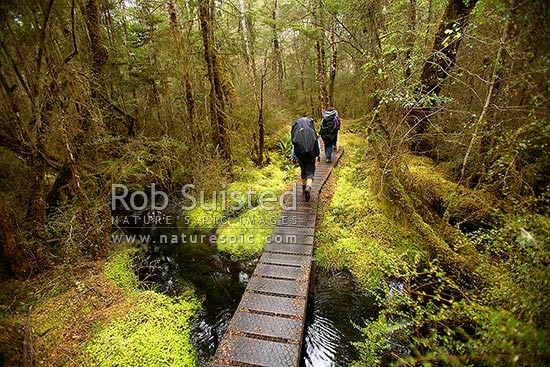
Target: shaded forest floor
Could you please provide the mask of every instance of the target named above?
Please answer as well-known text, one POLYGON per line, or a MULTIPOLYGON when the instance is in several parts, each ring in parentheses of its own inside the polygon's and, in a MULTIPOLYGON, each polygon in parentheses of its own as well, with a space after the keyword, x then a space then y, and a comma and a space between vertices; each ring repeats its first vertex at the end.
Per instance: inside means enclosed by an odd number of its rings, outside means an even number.
MULTIPOLYGON (((171 298, 155 292, 156 286, 139 282, 136 273, 147 272, 139 267, 152 267, 144 261, 140 250, 124 247, 115 248, 109 258, 93 261, 85 256, 74 256, 42 273, 25 280, 10 280, 0 284, 0 365, 12 366, 23 365, 119 365, 195 365, 195 354, 190 341, 194 316, 200 305, 190 290, 182 296, 171 298)), ((245 226, 248 234, 254 235, 254 241, 249 246, 221 243, 218 250, 236 259, 256 256, 262 249, 271 224, 277 219, 280 210, 266 210, 258 205, 259 196, 267 190, 280 195, 297 176, 298 170, 285 158, 290 152, 290 139, 284 136, 270 154, 271 163, 262 168, 254 168, 251 162, 242 167, 235 167, 233 180, 225 186, 225 178, 217 177, 214 189, 245 193, 250 188, 254 193, 250 198, 253 208, 246 207, 236 212, 219 200, 214 203, 208 199, 203 208, 199 205, 181 215, 189 221, 185 226, 202 233, 209 233, 215 226, 220 236, 237 236, 245 226), (222 224, 222 218, 232 218, 222 224)), ((172 144, 168 142, 130 141, 127 149, 133 148, 135 159, 123 160, 126 166, 121 168, 122 182, 135 182, 140 190, 139 184, 153 179, 140 172, 152 170, 162 179, 167 166, 160 163, 145 168, 136 151, 142 152, 150 148, 151 143, 156 148, 172 144)), ((174 152, 158 148, 157 155, 166 159, 151 159, 152 162, 174 161, 174 152)), ((165 181, 165 187, 178 187, 177 183, 165 181)), ((67 216, 60 216, 60 225, 69 226, 64 220, 67 216)))
POLYGON ((122 290, 104 272, 105 261, 82 261, 79 265, 70 264, 52 269, 28 280, 3 283, 1 294, 3 304, 0 336, 5 365, 14 365, 21 360, 21 346, 26 345, 23 358, 28 365, 33 365, 32 361, 46 365, 59 365, 73 361, 80 357, 83 342, 92 337, 94 325, 104 324, 123 315, 132 307, 122 290))
POLYGON ((194 353, 190 341, 190 329, 193 316, 198 307, 198 302, 189 296, 172 299, 149 290, 140 289, 140 284, 134 272, 136 263, 136 251, 132 249, 119 249, 107 260, 87 261, 59 266, 28 280, 4 282, 0 288, 0 293, 2 308, 0 316, 0 352, 4 359, 0 364, 8 366, 27 365, 59 366, 110 365, 131 365, 140 360, 149 365, 159 365, 160 360, 175 363, 194 363, 194 353), (165 353, 174 353, 167 357, 165 353))

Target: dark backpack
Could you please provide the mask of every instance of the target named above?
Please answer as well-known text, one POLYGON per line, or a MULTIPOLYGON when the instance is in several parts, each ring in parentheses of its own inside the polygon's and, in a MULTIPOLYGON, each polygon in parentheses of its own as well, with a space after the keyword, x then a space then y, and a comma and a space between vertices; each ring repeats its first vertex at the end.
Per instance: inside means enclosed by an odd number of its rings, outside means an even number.
POLYGON ((321 123, 320 131, 319 131, 321 135, 324 139, 335 139, 337 130, 337 119, 335 115, 334 115, 326 119, 324 116, 321 123))
POLYGON ((291 134, 295 155, 299 158, 315 158, 320 154, 317 139, 317 134, 313 126, 313 120, 308 117, 302 117, 294 122, 292 126, 291 134))

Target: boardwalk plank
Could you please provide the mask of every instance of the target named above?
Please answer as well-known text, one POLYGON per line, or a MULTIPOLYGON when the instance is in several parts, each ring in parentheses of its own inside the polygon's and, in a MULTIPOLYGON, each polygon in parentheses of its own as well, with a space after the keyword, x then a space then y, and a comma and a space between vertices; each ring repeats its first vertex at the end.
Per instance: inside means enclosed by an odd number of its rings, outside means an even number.
MULTIPOLYGON (((249 364, 254 366, 273 367, 278 367, 297 366, 299 361, 300 353, 300 346, 296 344, 282 343, 275 342, 236 335, 228 335, 222 342, 217 350, 216 357, 222 361, 231 361, 249 364)), ((224 366, 221 363, 217 365, 224 366)))
POLYGON ((268 243, 265 247, 264 251, 279 253, 295 254, 312 255, 313 253, 313 248, 312 244, 310 245, 293 244, 275 243, 268 243))
POLYGON ((307 281, 310 270, 309 264, 298 267, 284 266, 267 264, 263 263, 259 263, 256 268, 253 276, 270 277, 281 279, 285 279, 297 281, 307 281))
POLYGON ((305 315, 305 309, 306 303, 304 299, 298 298, 292 298, 268 295, 251 292, 246 292, 239 306, 240 309, 269 313, 274 315, 287 316, 299 318, 303 318, 305 315))
POLYGON ((216 352, 212 366, 251 366, 296 367, 300 365, 300 356, 312 261, 317 205, 317 199, 324 184, 342 153, 341 149, 336 153, 333 163, 318 163, 310 199, 307 203, 303 197, 301 187, 296 187, 297 198, 286 197, 285 204, 294 203, 294 208, 286 208, 281 214, 246 289, 238 308, 233 317, 226 333, 216 352))
POLYGON ((302 321, 290 318, 244 312, 237 312, 231 321, 231 330, 240 333, 253 334, 262 337, 275 338, 290 341, 296 344, 299 342, 302 334, 302 321))
POLYGON ((305 266, 310 266, 312 260, 310 257, 291 254, 279 254, 275 253, 265 252, 260 259, 260 263, 264 263, 282 265, 305 266))
POLYGON ((307 283, 302 282, 298 282, 290 280, 280 279, 265 278, 259 277, 252 277, 247 288, 253 291, 282 295, 295 296, 306 297, 309 287, 307 283))

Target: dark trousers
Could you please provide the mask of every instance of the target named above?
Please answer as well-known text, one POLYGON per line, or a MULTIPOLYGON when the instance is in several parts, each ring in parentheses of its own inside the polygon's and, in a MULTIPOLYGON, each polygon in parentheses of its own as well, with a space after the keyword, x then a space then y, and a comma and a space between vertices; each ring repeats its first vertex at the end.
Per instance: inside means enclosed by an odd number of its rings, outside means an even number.
POLYGON ((305 179, 307 178, 312 179, 314 178, 315 170, 315 158, 309 157, 298 157, 299 164, 301 169, 301 179, 305 179))
POLYGON ((337 145, 336 144, 336 137, 333 139, 322 137, 324 144, 325 148, 325 152, 326 158, 331 158, 332 154, 333 146, 337 145))

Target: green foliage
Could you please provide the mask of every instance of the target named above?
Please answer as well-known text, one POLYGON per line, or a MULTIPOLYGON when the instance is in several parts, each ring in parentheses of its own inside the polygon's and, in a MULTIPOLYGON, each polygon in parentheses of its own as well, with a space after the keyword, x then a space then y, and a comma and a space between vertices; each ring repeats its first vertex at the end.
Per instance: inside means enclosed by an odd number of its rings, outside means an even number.
POLYGON ((84 210, 74 197, 71 203, 57 208, 48 216, 47 229, 48 235, 52 238, 55 245, 50 248, 51 253, 56 255, 55 261, 61 263, 70 264, 80 259, 84 254, 106 255, 107 251, 101 244, 104 244, 103 237, 109 223, 102 220, 104 213, 109 210, 107 206, 100 203, 87 202, 88 208, 86 208, 88 224, 82 220, 84 210))
POLYGON ((288 134, 283 137, 279 138, 277 142, 277 147, 279 151, 283 156, 288 157, 290 156, 292 147, 292 139, 290 134, 288 134))
POLYGON ((399 332, 407 330, 408 325, 404 323, 392 322, 388 321, 384 313, 383 313, 376 319, 367 323, 367 325, 363 327, 359 327, 366 341, 354 343, 354 344, 360 352, 362 357, 360 361, 355 361, 352 365, 353 367, 370 366, 377 366, 382 365, 384 358, 392 349, 391 344, 388 342, 399 332))
MULTIPOLYGON (((550 125, 547 120, 549 27, 548 8, 543 1, 477 1, 466 38, 461 30, 451 27, 444 32, 443 46, 463 43, 440 95, 418 96, 418 84, 446 1, 328 0, 324 2, 280 2, 278 10, 259 2, 248 2, 247 19, 256 71, 250 72, 251 60, 244 56, 239 24, 232 2, 216 3, 216 47, 214 51, 223 58, 222 83, 229 97, 222 116, 229 121, 225 137, 233 146, 231 160, 220 160, 213 138, 217 122, 210 121, 209 82, 205 79, 204 56, 196 50, 201 38, 195 3, 169 2, 175 12, 168 17, 162 2, 131 1, 101 2, 100 36, 92 45, 108 49, 109 61, 100 67, 90 40, 87 13, 67 0, 52 2, 52 14, 42 2, 10 2, 2 5, 2 103, 0 108, 1 168, 0 190, 17 227, 34 226, 23 221, 32 199, 45 196, 71 156, 77 159, 74 166, 89 204, 88 214, 74 198, 77 184, 70 176, 64 179, 61 196, 67 195, 67 204, 47 219, 47 238, 31 238, 25 246, 37 247, 49 240, 42 252, 63 258, 65 265, 97 245, 108 223, 102 213, 110 183, 125 183, 133 190, 142 190, 152 183, 171 193, 189 182, 208 195, 221 189, 238 191, 274 189, 279 194, 298 171, 288 163, 289 135, 277 141, 280 128, 301 114, 319 115, 317 60, 321 66, 330 59, 329 32, 334 24, 338 51, 335 104, 343 116, 370 116, 376 124, 378 151, 366 150, 362 136, 347 137, 349 166, 337 171, 338 187, 321 225, 316 255, 323 268, 346 268, 384 304, 389 279, 404 283, 407 297, 396 297, 366 333, 365 364, 385 363, 384 355, 393 351, 382 341, 404 329, 411 330, 410 355, 403 364, 536 364, 548 356, 548 267, 549 161, 550 125), (438 161, 446 163, 452 177, 462 163, 475 126, 479 126, 479 138, 474 138, 465 182, 501 194, 505 214, 495 214, 484 191, 458 187, 432 167, 434 162, 401 159, 414 131, 407 110, 415 106, 425 107, 430 117, 428 131, 438 161), (475 246, 482 261, 475 274, 485 281, 475 290, 453 284, 435 262, 427 261, 423 248, 427 234, 456 252, 475 246), (417 213, 423 224, 410 229, 411 221, 384 194, 385 177, 396 172, 417 213), (246 164, 257 148, 259 108, 263 108, 269 166, 257 171, 246 164), (286 72, 272 72, 274 37, 278 35, 286 72), (314 42, 319 41, 325 60, 318 60, 314 42), (501 45, 504 51, 500 61, 494 56, 501 45), (461 325, 471 326, 466 335, 459 330, 461 325), (240 100, 233 99, 233 80, 240 100), (250 86, 263 87, 261 97, 250 86), (29 180, 30 172, 45 183, 29 180), (476 122, 483 108, 485 121, 476 122), (262 79, 252 84, 250 74, 262 79), (469 225, 467 237, 459 231, 469 225), (31 186, 39 186, 31 198, 31 186)), ((221 224, 218 234, 239 235, 243 230, 253 235, 253 245, 220 247, 237 258, 259 252, 267 229, 253 223, 269 223, 277 214, 258 209, 259 194, 250 197, 253 209, 232 209, 206 199, 207 207, 188 212, 191 228, 209 230, 225 217, 235 221, 221 224)), ((137 287, 130 256, 113 254, 105 269, 119 286, 129 291, 137 287)), ((167 303, 149 294, 147 302, 169 310, 167 303)), ((365 132, 364 120, 349 126, 355 131, 365 132)), ((113 334, 106 337, 113 344, 124 343, 113 334)), ((36 268, 47 267, 47 261, 36 261, 36 268)))
POLYGON ((341 139, 346 142, 346 156, 353 160, 334 172, 337 178, 337 184, 330 205, 327 209, 316 236, 318 242, 315 254, 319 266, 330 269, 348 269, 367 291, 379 296, 387 290, 385 280, 391 278, 403 278, 414 269, 418 260, 417 254, 421 253, 418 244, 419 240, 392 218, 383 202, 372 189, 372 168, 368 168, 363 162, 364 152, 360 144, 363 140, 342 133, 341 139))
POLYGON ((353 366, 393 365, 506 366, 542 366, 550 355, 548 344, 550 327, 548 320, 550 299, 547 291, 550 280, 548 275, 550 226, 549 217, 522 210, 503 212, 494 197, 481 190, 468 190, 448 180, 428 158, 404 157, 408 169, 402 175, 406 192, 424 219, 424 227, 408 227, 408 218, 403 218, 398 207, 388 202, 376 191, 377 164, 365 156, 364 140, 343 136, 350 145, 344 167, 336 171, 337 183, 332 200, 322 220, 317 237, 316 259, 321 266, 332 269, 349 269, 362 286, 375 295, 382 310, 378 316, 359 327, 365 339, 356 345, 362 357, 353 366), (471 247, 480 254, 480 266, 474 271, 483 283, 477 288, 454 281, 442 268, 437 258, 429 260, 423 250, 427 230, 447 243, 457 252, 471 247), (456 221, 456 228, 440 223, 447 220, 456 221), (460 232, 458 223, 469 223, 464 233, 460 232))
POLYGON ((183 297, 172 298, 149 291, 145 291, 137 298, 135 307, 130 310, 127 316, 113 322, 99 332, 88 344, 86 350, 92 363, 99 366, 180 366, 195 366, 195 354, 191 341, 191 327, 194 316, 199 307, 199 303, 195 300, 191 300, 183 297))
POLYGON ((504 216, 502 226, 486 230, 481 229, 469 235, 476 244, 479 249, 492 259, 491 265, 494 269, 485 269, 492 274, 490 286, 483 293, 483 301, 509 312, 519 320, 546 330, 550 330, 550 321, 547 316, 550 312, 550 296, 546 290, 550 281, 550 277, 548 273, 548 264, 550 260, 550 219, 545 216, 533 214, 520 216, 512 215, 504 216))
POLYGON ((513 314, 506 311, 484 310, 472 316, 480 326, 476 336, 469 341, 468 346, 473 354, 473 359, 485 361, 487 365, 535 366, 539 367, 546 366, 550 353, 550 346, 548 342, 550 338, 550 332, 546 329, 539 328, 530 323, 517 320, 513 314))
POLYGON ((499 137, 496 144, 491 153, 497 156, 488 171, 488 181, 497 183, 499 191, 509 199, 517 203, 527 204, 538 210, 544 210, 546 206, 542 196, 550 190, 547 174, 550 170, 550 153, 548 148, 550 144, 550 125, 546 119, 539 119, 533 116, 524 124, 509 134, 499 137), (531 196, 534 203, 525 202, 525 198, 531 196))

